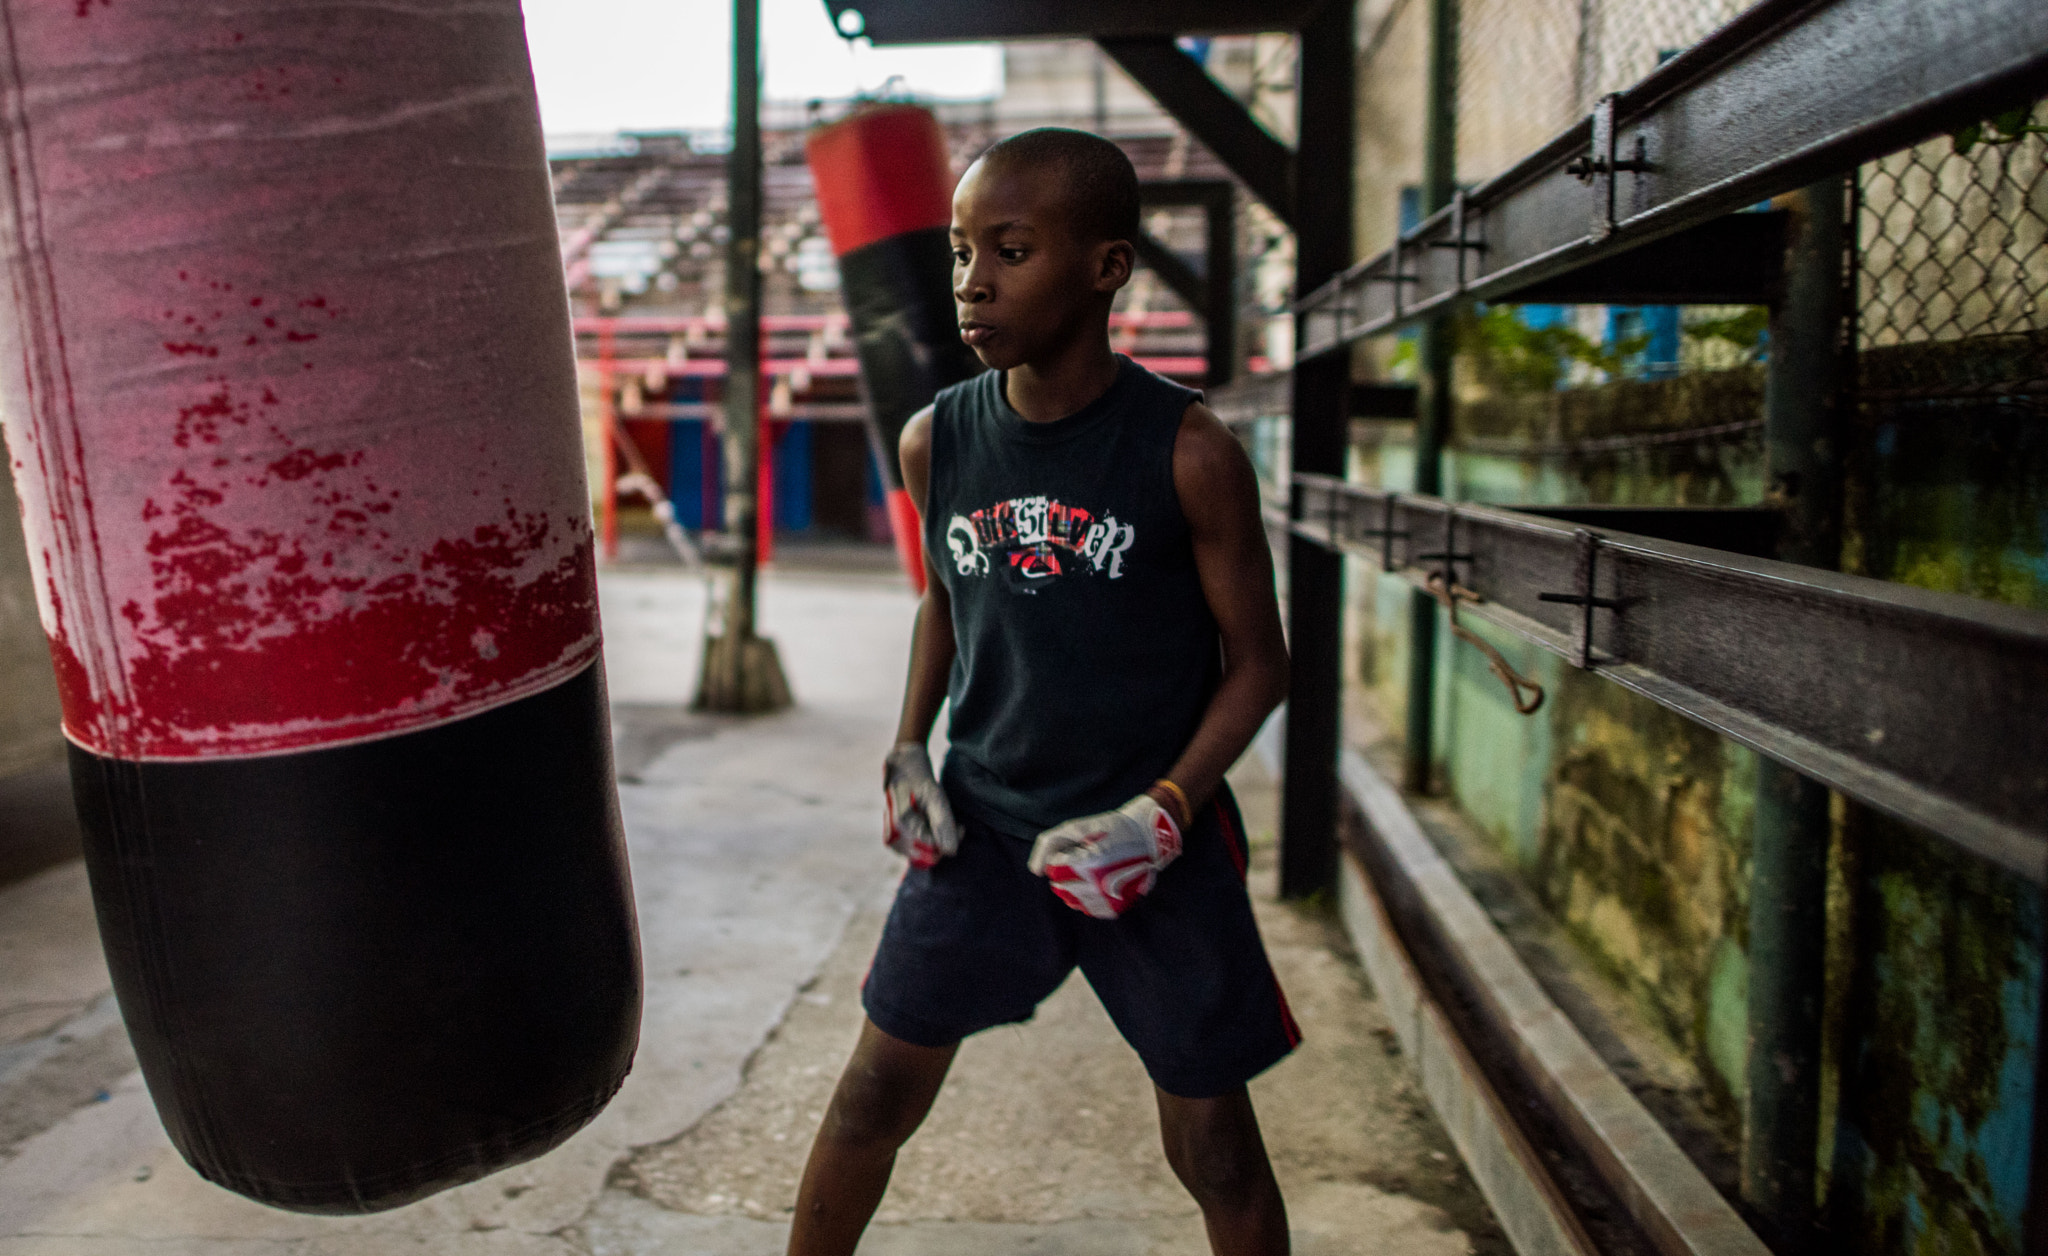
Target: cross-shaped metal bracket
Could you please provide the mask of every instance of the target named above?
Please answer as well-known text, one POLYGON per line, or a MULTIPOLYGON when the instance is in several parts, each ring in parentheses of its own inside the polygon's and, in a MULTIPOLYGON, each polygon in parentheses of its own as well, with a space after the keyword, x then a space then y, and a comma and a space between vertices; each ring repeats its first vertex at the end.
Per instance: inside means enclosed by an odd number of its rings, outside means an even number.
POLYGON ((1576 528, 1574 535, 1577 564, 1576 590, 1572 593, 1543 592, 1538 594, 1538 601, 1580 606, 1582 612, 1574 634, 1575 665, 1581 669, 1590 668, 1592 661, 1593 614, 1596 609, 1618 611, 1627 604, 1627 599, 1600 597, 1596 595, 1597 564, 1600 538, 1592 532, 1576 528))
POLYGON ((1392 284, 1392 308, 1397 319, 1401 315, 1404 304, 1404 284, 1420 283, 1420 274, 1408 273, 1404 268, 1404 240, 1397 234, 1390 253, 1389 274, 1366 273, 1361 276, 1362 282, 1392 284))
POLYGON ((1624 159, 1618 153, 1614 113, 1617 94, 1610 94, 1597 101, 1591 120, 1592 135, 1589 153, 1568 163, 1564 170, 1592 187, 1594 195, 1594 221, 1591 235, 1596 241, 1611 234, 1617 223, 1616 173, 1640 174, 1654 171, 1657 167, 1648 159, 1646 138, 1640 134, 1635 137, 1632 156, 1624 159))
POLYGON ((1357 539, 1374 541, 1382 554, 1382 570, 1387 573, 1395 570, 1392 552, 1392 541, 1397 538, 1406 539, 1411 535, 1407 529, 1394 529, 1394 523, 1398 494, 1388 492, 1383 499, 1381 523, 1377 528, 1360 529, 1353 534, 1357 539))
POLYGON ((1350 504, 1348 497, 1334 486, 1326 485, 1324 489, 1326 500, 1324 519, 1326 532, 1332 551, 1339 550, 1349 524, 1350 504), (1346 527, 1340 530, 1340 514, 1346 527))
POLYGON ((1455 588, 1459 583, 1454 564, 1472 562, 1475 556, 1470 552, 1461 552, 1457 549, 1455 533, 1458 518, 1456 505, 1446 502, 1445 508, 1443 539, 1441 551, 1416 553, 1409 555, 1409 561, 1416 564, 1439 563, 1435 574, 1441 577, 1446 588, 1455 588))
POLYGON ((1457 250, 1456 279, 1455 290, 1462 293, 1468 285, 1467 260, 1471 255, 1485 253, 1487 244, 1468 238, 1467 194, 1462 188, 1454 193, 1452 208, 1452 223, 1454 239, 1428 241, 1429 247, 1457 250))

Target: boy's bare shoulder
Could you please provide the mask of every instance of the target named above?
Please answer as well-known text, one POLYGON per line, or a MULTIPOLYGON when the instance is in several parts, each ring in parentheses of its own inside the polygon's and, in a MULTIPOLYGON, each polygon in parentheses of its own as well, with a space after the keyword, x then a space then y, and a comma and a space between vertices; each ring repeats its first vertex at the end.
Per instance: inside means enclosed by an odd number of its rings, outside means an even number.
POLYGON ((922 510, 929 476, 932 425, 935 407, 928 405, 912 415, 903 428, 898 440, 898 454, 906 489, 910 491, 913 499, 922 510))
POLYGON ((1232 495, 1251 482, 1253 474, 1249 458, 1238 439, 1214 412, 1198 400, 1188 405, 1178 429, 1173 454, 1173 476, 1183 504, 1223 504, 1211 495, 1232 495))
POLYGON ((927 463, 931 444, 931 430, 936 406, 926 405, 907 420, 899 438, 898 447, 899 456, 907 463, 914 458, 921 464, 927 463))

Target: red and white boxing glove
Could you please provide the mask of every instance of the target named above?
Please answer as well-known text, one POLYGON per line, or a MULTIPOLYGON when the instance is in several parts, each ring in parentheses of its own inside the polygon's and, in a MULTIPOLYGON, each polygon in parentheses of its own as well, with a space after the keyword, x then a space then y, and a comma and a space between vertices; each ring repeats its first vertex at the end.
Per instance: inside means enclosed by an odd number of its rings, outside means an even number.
POLYGON ((904 856, 914 868, 928 868, 958 851, 960 834, 946 794, 934 775, 925 744, 905 742, 892 748, 885 759, 886 846, 904 856))
POLYGON ((1047 877, 1055 894, 1071 907, 1097 919, 1114 920, 1154 886, 1158 873, 1181 854, 1181 829, 1170 814, 1149 795, 1141 794, 1117 810, 1069 821, 1039 834, 1028 863, 1031 872, 1047 877))

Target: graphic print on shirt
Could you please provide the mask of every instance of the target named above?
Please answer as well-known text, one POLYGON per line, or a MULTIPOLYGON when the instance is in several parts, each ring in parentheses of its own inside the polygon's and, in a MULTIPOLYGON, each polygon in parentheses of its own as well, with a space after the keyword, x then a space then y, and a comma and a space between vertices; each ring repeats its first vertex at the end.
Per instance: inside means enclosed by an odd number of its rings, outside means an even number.
POLYGON ((957 573, 963 576, 984 576, 1000 570, 1025 584, 1071 574, 1101 574, 1112 580, 1122 578, 1124 556, 1135 539, 1135 527, 1107 514, 1098 519, 1091 511, 1041 495, 1006 499, 967 515, 953 514, 945 535, 957 573))

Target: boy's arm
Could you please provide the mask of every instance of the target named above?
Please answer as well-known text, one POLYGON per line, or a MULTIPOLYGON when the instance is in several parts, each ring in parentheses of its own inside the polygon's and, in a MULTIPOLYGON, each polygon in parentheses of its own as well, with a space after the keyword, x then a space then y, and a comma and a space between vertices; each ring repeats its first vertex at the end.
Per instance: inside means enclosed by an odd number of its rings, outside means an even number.
MULTIPOLYGON (((1208 407, 1195 402, 1184 415, 1173 452, 1173 476, 1179 501, 1190 528, 1199 581, 1219 629, 1224 659, 1223 678, 1193 736, 1168 777, 1185 792, 1189 812, 1199 812, 1287 692, 1289 661, 1275 593, 1271 553, 1262 518, 1259 488, 1253 466, 1239 442, 1208 407)), ((1174 816, 1180 802, 1156 786, 1149 793, 1174 816)))
MULTIPOLYGON (((928 554, 926 589, 917 614, 908 675, 896 739, 897 743, 926 743, 946 693, 956 647, 951 618, 949 595, 928 554)), ((898 444, 905 486, 918 508, 920 520, 924 517, 930 464, 932 408, 927 406, 908 421, 898 444)))

